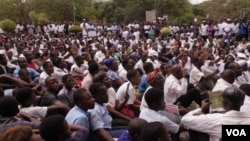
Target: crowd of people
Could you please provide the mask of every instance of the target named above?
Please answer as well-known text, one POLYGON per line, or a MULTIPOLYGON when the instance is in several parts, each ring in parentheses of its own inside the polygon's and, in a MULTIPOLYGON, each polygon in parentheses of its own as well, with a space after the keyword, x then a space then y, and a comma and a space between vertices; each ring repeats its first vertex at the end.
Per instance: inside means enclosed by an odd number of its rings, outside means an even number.
POLYGON ((79 33, 70 33, 69 28, 74 24, 68 23, 53 23, 35 26, 31 24, 17 24, 15 32, 0 34, 0 140, 11 141, 38 141, 42 140, 51 141, 147 141, 189 141, 202 140, 219 141, 221 137, 221 126, 227 124, 250 124, 250 115, 248 111, 250 107, 250 45, 249 40, 250 24, 246 17, 241 19, 223 19, 219 21, 204 20, 199 23, 177 25, 169 21, 161 22, 150 22, 140 23, 135 21, 128 24, 95 24, 84 20, 78 24, 83 30, 79 33), (221 106, 214 109, 211 97, 212 92, 220 94, 221 106), (160 34, 161 27, 167 27, 172 31, 167 34, 160 34))

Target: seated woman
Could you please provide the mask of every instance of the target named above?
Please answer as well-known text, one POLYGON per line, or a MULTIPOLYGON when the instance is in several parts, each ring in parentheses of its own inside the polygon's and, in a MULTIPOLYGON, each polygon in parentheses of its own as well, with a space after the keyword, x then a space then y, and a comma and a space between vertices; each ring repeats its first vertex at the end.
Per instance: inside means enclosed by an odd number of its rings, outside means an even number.
POLYGON ((135 91, 135 87, 138 86, 141 80, 141 76, 138 70, 129 70, 127 74, 127 76, 128 82, 125 83, 120 86, 117 92, 116 98, 119 102, 115 108, 128 116, 132 117, 138 117, 139 115, 140 102, 138 99, 138 95, 136 95, 135 91))

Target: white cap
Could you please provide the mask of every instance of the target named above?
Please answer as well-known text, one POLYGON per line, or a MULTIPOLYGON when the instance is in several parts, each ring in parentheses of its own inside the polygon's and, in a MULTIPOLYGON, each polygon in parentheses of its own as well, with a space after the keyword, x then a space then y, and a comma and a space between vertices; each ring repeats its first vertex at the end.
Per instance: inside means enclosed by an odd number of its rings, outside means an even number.
POLYGON ((149 58, 150 57, 153 56, 157 56, 158 58, 158 52, 154 50, 150 49, 148 53, 149 58))

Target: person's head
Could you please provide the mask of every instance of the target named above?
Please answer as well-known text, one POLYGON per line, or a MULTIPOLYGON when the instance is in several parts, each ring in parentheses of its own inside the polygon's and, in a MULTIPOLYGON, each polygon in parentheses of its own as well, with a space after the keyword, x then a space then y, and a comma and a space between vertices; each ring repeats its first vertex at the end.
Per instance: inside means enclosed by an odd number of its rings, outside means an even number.
POLYGON ((94 62, 92 63, 90 63, 89 66, 88 70, 91 75, 93 76, 97 73, 99 72, 99 67, 98 63, 94 62))
POLYGON ((108 101, 107 89, 104 84, 98 82, 94 82, 96 83, 91 84, 89 90, 92 95, 97 103, 101 104, 109 102, 108 101))
POLYGON ((202 58, 198 57, 196 57, 195 59, 194 57, 193 63, 194 61, 194 65, 198 68, 200 68, 203 64, 204 66, 204 60, 202 58))
POLYGON ((76 105, 82 109, 86 111, 89 109, 93 109, 95 105, 95 101, 90 92, 88 91, 84 88, 81 88, 77 89, 73 95, 73 99, 76 105))
POLYGON ((225 80, 226 81, 231 84, 234 83, 236 77, 235 76, 235 72, 234 71, 230 69, 227 69, 223 71, 221 75, 221 78, 225 80))
POLYGON ((224 60, 225 63, 229 63, 234 62, 235 59, 234 58, 232 55, 227 55, 224 60))
POLYGON ((96 74, 93 78, 93 82, 97 82, 102 83, 108 88, 112 87, 111 86, 111 81, 107 75, 107 73, 102 71, 100 71, 100 72, 96 74))
POLYGON ((67 67, 67 65, 66 61, 62 58, 59 57, 55 59, 53 63, 55 66, 61 69, 63 69, 67 67))
POLYGON ((54 68, 53 64, 49 61, 45 61, 42 66, 45 72, 50 75, 51 74, 54 72, 54 68))
POLYGON ((20 105, 24 107, 28 107, 35 103, 36 99, 36 97, 32 89, 28 87, 22 87, 24 88, 20 88, 16 91, 15 96, 15 98, 20 105))
POLYGON ((34 56, 32 52, 33 51, 26 51, 25 50, 24 55, 27 60, 27 62, 31 62, 34 58, 34 56))
POLYGON ((43 139, 47 141, 63 141, 69 138, 70 138, 71 134, 69 127, 66 121, 63 116, 59 115, 52 115, 54 116, 50 116, 42 120, 40 127, 40 134, 43 139))
POLYGON ((27 69, 28 68, 21 68, 18 73, 20 79, 24 81, 29 83, 31 80, 29 72, 27 69))
POLYGON ((155 71, 151 72, 148 74, 147 75, 146 79, 149 85, 155 88, 162 89, 163 91, 163 87, 164 85, 165 79, 161 74, 160 70, 153 70, 155 71))
POLYGON ((148 105, 150 109, 157 111, 160 110, 164 110, 165 108, 164 95, 163 90, 156 88, 150 88, 145 94, 145 100, 148 105))
POLYGON ((21 56, 18 60, 18 64, 20 68, 27 68, 27 62, 26 58, 22 57, 21 56))
POLYGON ((140 74, 137 70, 133 69, 131 71, 130 69, 127 73, 127 79, 134 85, 139 85, 139 84, 141 80, 141 75, 140 74))
POLYGON ((54 77, 50 76, 45 79, 45 84, 48 91, 49 89, 49 91, 57 93, 59 89, 59 83, 57 79, 54 77))
POLYGON ((11 117, 16 116, 19 112, 18 103, 14 97, 9 96, 5 96, 1 98, 0 101, 0 116, 3 117, 11 117))
POLYGON ((74 78, 71 74, 67 74, 62 77, 62 81, 65 87, 69 90, 70 90, 74 87, 75 83, 75 79, 74 78))
POLYGON ((146 123, 149 123, 145 120, 140 118, 135 118, 131 120, 128 125, 128 131, 129 133, 132 137, 134 141, 141 141, 141 133, 142 129, 146 123))
POLYGON ((171 74, 178 79, 181 79, 183 77, 182 70, 181 71, 182 67, 178 65, 174 65, 171 69, 171 74))
POLYGON ((147 53, 143 53, 141 56, 141 58, 142 62, 146 62, 148 55, 147 53))
POLYGON ((128 71, 133 69, 135 65, 135 61, 133 59, 129 58, 127 59, 126 59, 122 61, 122 65, 124 68, 125 69, 128 71))
POLYGON ((170 141, 170 135, 168 131, 161 122, 150 122, 146 124, 142 129, 141 135, 142 141, 170 141))
POLYGON ((39 134, 37 134, 33 133, 32 128, 30 126, 20 125, 15 125, 15 126, 7 128, 0 136, 0 140, 5 141, 41 141, 41 138, 39 134))
POLYGON ((78 66, 82 66, 80 65, 84 63, 84 59, 83 56, 78 55, 75 57, 74 58, 75 61, 78 66))
POLYGON ((239 111, 241 106, 242 106, 245 98, 245 95, 243 91, 238 88, 234 87, 230 87, 226 89, 222 92, 222 102, 223 106, 226 111, 235 110, 239 111))
POLYGON ((240 89, 248 96, 250 96, 250 84, 246 84, 248 83, 240 85, 239 89, 240 89))
POLYGON ((150 72, 154 71, 154 67, 152 63, 150 62, 146 62, 143 64, 143 68, 146 74, 150 73, 150 72))
POLYGON ((228 66, 224 68, 227 69, 231 69, 235 72, 236 78, 241 75, 242 75, 242 70, 239 64, 234 62, 230 63, 227 65, 228 66))
POLYGON ((5 55, 4 54, 0 54, 0 64, 4 66, 8 65, 7 64, 7 59, 5 55))
POLYGON ((161 71, 163 76, 169 75, 171 71, 172 66, 169 64, 162 64, 160 67, 161 71))

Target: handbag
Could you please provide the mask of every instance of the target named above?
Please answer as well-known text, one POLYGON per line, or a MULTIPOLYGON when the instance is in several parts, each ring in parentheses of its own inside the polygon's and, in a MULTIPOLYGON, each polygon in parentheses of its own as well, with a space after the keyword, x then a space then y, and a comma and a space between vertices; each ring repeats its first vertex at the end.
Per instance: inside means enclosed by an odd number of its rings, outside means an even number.
MULTIPOLYGON (((129 106, 125 106, 121 109, 121 113, 122 113, 132 118, 134 117, 134 112, 129 106)), ((130 83, 128 83, 126 90, 126 94, 128 94, 128 91, 130 83)))

